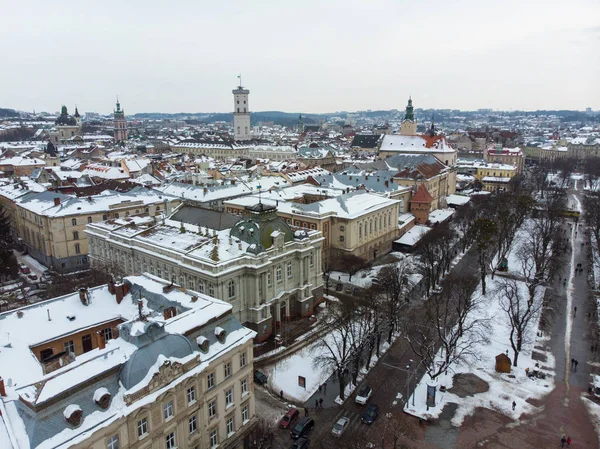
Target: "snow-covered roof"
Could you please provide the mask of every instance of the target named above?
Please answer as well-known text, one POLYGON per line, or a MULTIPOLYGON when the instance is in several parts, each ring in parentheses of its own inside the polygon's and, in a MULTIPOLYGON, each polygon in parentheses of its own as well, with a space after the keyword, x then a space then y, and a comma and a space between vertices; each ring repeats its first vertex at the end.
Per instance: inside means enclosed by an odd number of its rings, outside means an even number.
POLYGON ((380 149, 381 152, 412 152, 445 153, 454 153, 457 151, 450 147, 444 136, 435 136, 433 137, 417 135, 384 135, 380 149))
POLYGON ((152 402, 167 390, 208 368, 216 358, 240 345, 248 343, 256 335, 253 331, 242 326, 231 312, 230 304, 193 291, 189 291, 150 275, 126 277, 124 281, 129 290, 119 304, 106 285, 89 290, 91 300, 85 306, 76 293, 0 314, 3 332, 0 336, 0 365, 8 396, 0 398, 0 448, 64 448, 85 440, 92 433, 152 402), (65 365, 44 375, 40 364, 29 348, 42 341, 53 340, 116 319, 123 320, 118 337, 106 341, 106 346, 78 355, 65 365), (186 362, 186 373, 160 387, 151 387, 145 395, 130 396, 145 387, 164 364, 186 362), (75 428, 65 420, 76 412, 82 412, 82 422, 75 428), (199 359, 199 349, 195 342, 202 337, 211 343, 199 359), (175 305, 178 311, 175 316, 164 320, 162 309, 175 305), (97 402, 105 396, 112 397, 107 408, 102 408, 97 402), (218 338, 214 331, 215 326, 223 329, 218 338), (137 307, 141 297, 142 308, 137 307))
POLYGON ((449 205, 455 205, 460 206, 465 204, 469 202, 471 197, 463 195, 452 194, 447 196, 446 200, 449 205))
POLYGON ((30 166, 32 165, 45 166, 45 160, 41 159, 29 157, 16 156, 14 157, 4 159, 0 159, 0 166, 4 165, 15 166, 30 166))
POLYGON ((432 229, 428 227, 421 225, 415 225, 408 231, 399 239, 394 242, 396 243, 412 247, 426 234, 432 229))

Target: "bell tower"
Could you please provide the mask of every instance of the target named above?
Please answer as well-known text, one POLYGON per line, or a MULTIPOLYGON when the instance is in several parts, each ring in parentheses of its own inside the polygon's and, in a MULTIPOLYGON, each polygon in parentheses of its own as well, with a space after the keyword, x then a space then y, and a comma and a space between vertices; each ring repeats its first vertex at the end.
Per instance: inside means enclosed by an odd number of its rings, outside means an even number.
POLYGON ((117 97, 116 108, 114 111, 114 117, 113 121, 114 125, 114 138, 116 142, 122 142, 127 140, 127 125, 124 113, 124 110, 121 109, 119 101, 117 97))
POLYGON ((414 113, 411 96, 409 98, 408 103, 406 107, 405 118, 401 123, 400 132, 401 135, 416 135, 417 127, 417 122, 414 117, 414 113))
POLYGON ((248 95, 249 97, 249 90, 243 88, 241 80, 241 75, 238 76, 239 81, 239 85, 236 89, 232 90, 234 97, 234 110, 233 114, 234 134, 234 140, 239 141, 246 141, 251 139, 250 130, 250 113, 248 95))

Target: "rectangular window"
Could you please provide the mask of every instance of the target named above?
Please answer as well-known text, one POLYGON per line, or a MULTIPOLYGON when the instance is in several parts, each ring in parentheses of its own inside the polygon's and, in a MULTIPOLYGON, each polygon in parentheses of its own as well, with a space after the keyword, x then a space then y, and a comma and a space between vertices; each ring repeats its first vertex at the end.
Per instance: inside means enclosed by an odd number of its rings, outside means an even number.
POLYGON ((271 272, 267 272, 267 285, 270 286, 272 285, 272 279, 271 272))
POLYGON ((163 408, 164 414, 164 419, 165 421, 173 417, 173 403, 171 400, 170 402, 166 403, 163 408))
POLYGON ((287 278, 291 278, 292 276, 292 264, 293 263, 289 262, 287 264, 287 278))
POLYGON ((314 259, 313 254, 310 254, 309 257, 309 266, 312 267, 314 266, 314 259))
POLYGON ((74 246, 75 253, 77 254, 81 254, 80 244, 78 243, 77 242, 74 246))
POLYGON ((232 415, 227 421, 227 435, 229 436, 234 433, 235 429, 234 418, 232 415))
POLYGON ((225 378, 227 378, 231 377, 232 371, 231 366, 231 362, 228 362, 224 364, 224 374, 225 378))
POLYGON ((209 283, 208 290, 208 295, 214 297, 215 294, 214 285, 213 283, 209 283))
POLYGON ((166 449, 175 449, 176 447, 176 445, 175 432, 172 432, 166 436, 166 449))
POLYGON ((189 417, 188 423, 189 433, 190 434, 192 434, 196 432, 197 430, 197 422, 195 414, 194 416, 189 417))
POLYGON ((282 277, 282 270, 281 265, 278 265, 276 268, 276 279, 277 281, 281 281, 282 277))
POLYGON ((106 328, 102 330, 102 331, 105 341, 111 340, 113 337, 112 328, 106 328))
POLYGON ((225 403, 226 407, 227 407, 233 404, 233 388, 229 388, 225 393, 225 403))
POLYGON ((146 418, 142 418, 141 420, 137 422, 137 428, 138 438, 140 438, 146 434, 148 433, 148 425, 147 420, 146 418))
POLYGON ((217 429, 210 431, 210 447, 212 448, 218 446, 219 442, 217 429))
POLYGON ((73 340, 69 340, 69 341, 64 342, 64 351, 70 353, 75 353, 74 346, 74 342, 73 340))
POLYGON ((242 368, 246 366, 247 362, 247 356, 246 352, 244 352, 240 354, 240 368, 242 368))
POLYGON ((188 405, 193 404, 195 401, 196 403, 196 394, 195 387, 191 387, 187 389, 187 399, 188 405))
POLYGON ((209 373, 207 376, 207 389, 209 389, 209 390, 215 387, 215 373, 213 372, 214 373, 209 373))
POLYGON ((74 231, 73 234, 73 238, 74 240, 78 240, 79 238, 79 236, 78 231, 74 231))
POLYGON ((118 435, 113 435, 107 439, 107 449, 119 449, 119 439, 118 435))
POLYGON ((242 414, 241 412, 242 418, 242 422, 244 423, 248 421, 249 419, 249 409, 248 405, 245 405, 242 409, 242 414))
POLYGON ((215 417, 217 412, 217 409, 216 398, 208 403, 208 412, 209 418, 211 418, 215 417))
POLYGON ((247 378, 245 378, 240 381, 241 387, 241 392, 242 396, 248 392, 248 385, 247 378))

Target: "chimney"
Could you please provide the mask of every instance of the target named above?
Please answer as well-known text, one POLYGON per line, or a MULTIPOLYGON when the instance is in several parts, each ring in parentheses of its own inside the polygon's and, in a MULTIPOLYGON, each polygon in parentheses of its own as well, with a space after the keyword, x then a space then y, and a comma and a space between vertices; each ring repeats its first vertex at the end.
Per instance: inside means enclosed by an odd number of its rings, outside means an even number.
POLYGON ((87 288, 80 288, 79 291, 79 296, 80 300, 83 305, 88 305, 88 295, 87 297, 88 292, 87 288))
POLYGON ((108 287, 109 293, 113 295, 116 293, 114 279, 113 281, 112 275, 108 282, 108 287))
POLYGON ((115 291, 117 304, 120 304, 125 296, 129 293, 130 289, 130 285, 126 283, 122 283, 124 284, 115 285, 115 291))
POLYGON ((236 184, 236 180, 234 179, 232 179, 231 182, 232 185, 235 185, 236 184))
POLYGON ((102 331, 99 331, 95 334, 97 334, 97 346, 99 350, 105 349, 106 345, 104 334, 102 331))
POLYGON ((2 377, 0 377, 0 396, 2 396, 6 397, 7 395, 6 393, 4 381, 2 377))
POLYGON ((206 187, 204 187, 203 191, 205 195, 208 191, 208 188, 206 187))
POLYGON ((54 200, 54 204, 55 206, 59 206, 61 202, 60 198, 59 197, 55 197, 54 200))

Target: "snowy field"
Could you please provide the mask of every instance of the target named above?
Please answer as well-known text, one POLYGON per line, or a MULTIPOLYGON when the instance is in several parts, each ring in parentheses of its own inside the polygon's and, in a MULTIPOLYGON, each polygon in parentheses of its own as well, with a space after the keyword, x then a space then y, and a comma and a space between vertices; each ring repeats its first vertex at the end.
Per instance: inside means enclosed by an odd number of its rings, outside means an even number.
MULTIPOLYGON (((519 356, 518 367, 512 367, 512 373, 499 373, 495 371, 495 357, 509 349, 508 355, 512 359, 509 338, 510 329, 505 312, 500 308, 499 296, 494 291, 500 280, 487 278, 488 293, 476 314, 478 318, 491 318, 486 327, 490 340, 489 345, 482 345, 479 349, 479 359, 462 362, 454 366, 445 374, 440 375, 433 384, 451 389, 454 375, 461 373, 473 373, 489 385, 489 391, 464 397, 460 397, 447 391, 443 393, 438 390, 436 394, 436 406, 427 409, 426 404, 427 383, 433 383, 426 373, 415 389, 414 406, 412 396, 408 399, 405 411, 413 415, 426 419, 437 418, 447 403, 457 403, 458 407, 451 422, 455 426, 460 426, 466 416, 472 415, 477 407, 481 407, 496 410, 514 419, 525 413, 530 413, 536 408, 527 402, 528 399, 538 399, 550 393, 554 387, 554 358, 550 352, 537 350, 547 357, 547 361, 540 364, 540 371, 546 374, 546 379, 527 378, 525 368, 534 369, 536 363, 532 358, 534 342, 542 346, 550 337, 536 337, 539 319, 539 315, 533 322, 530 328, 531 343, 525 346, 519 356), (517 403, 516 410, 512 410, 512 401, 517 403)), ((522 282, 518 282, 522 294, 527 295, 526 285, 522 282)), ((539 295, 543 295, 544 291, 540 288, 539 295)), ((480 287, 475 294, 480 295, 480 287)))

